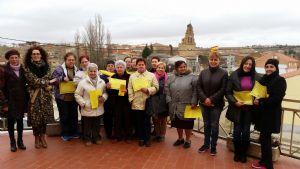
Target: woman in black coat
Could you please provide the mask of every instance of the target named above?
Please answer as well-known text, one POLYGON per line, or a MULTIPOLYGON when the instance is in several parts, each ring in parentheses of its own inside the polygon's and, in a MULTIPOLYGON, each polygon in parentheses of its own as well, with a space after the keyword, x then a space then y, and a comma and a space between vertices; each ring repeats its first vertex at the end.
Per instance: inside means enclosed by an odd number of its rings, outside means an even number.
POLYGON ((117 90, 111 89, 111 82, 107 83, 108 92, 110 100, 112 107, 113 123, 114 121, 113 131, 114 135, 113 135, 115 139, 113 141, 115 142, 123 140, 127 143, 131 143, 130 138, 132 131, 131 119, 130 112, 130 104, 128 100, 128 97, 127 88, 130 75, 126 73, 126 64, 123 60, 119 60, 115 62, 115 65, 116 73, 110 77, 116 79, 124 80, 126 81, 126 85, 127 86, 122 89, 120 89, 123 94, 119 94, 119 90, 117 90))
POLYGON ((16 50, 13 49, 6 52, 5 57, 9 62, 5 65, 4 72, 4 83, 3 92, 8 105, 6 109, 7 109, 8 129, 10 140, 11 151, 13 152, 17 151, 16 142, 19 149, 25 150, 27 148, 24 144, 22 139, 23 131, 23 120, 24 114, 27 110, 28 96, 29 98, 26 88, 26 80, 24 74, 24 70, 20 62, 20 53, 16 50), (14 124, 17 123, 17 128, 18 134, 17 143, 14 135, 14 124))
POLYGON ((234 92, 246 92, 242 94, 250 94, 251 91, 255 83, 255 81, 259 79, 259 77, 255 70, 255 61, 253 57, 247 56, 242 60, 239 68, 230 75, 227 85, 226 90, 226 97, 229 103, 228 109, 225 117, 234 123, 233 135, 234 153, 234 161, 238 162, 239 161, 243 163, 247 161, 246 157, 247 155, 246 153, 248 149, 250 140, 250 128, 253 115, 253 102, 249 103, 245 103, 237 99, 234 92))
POLYGON ((279 75, 279 71, 278 67, 279 63, 277 59, 269 59, 265 64, 265 68, 266 74, 259 80, 260 84, 267 87, 267 91, 268 97, 266 98, 256 98, 253 103, 258 106, 257 118, 255 120, 255 129, 260 131, 261 155, 261 159, 258 163, 253 163, 252 166, 254 168, 264 167, 268 169, 273 169, 272 158, 272 152, 271 137, 272 133, 280 133, 281 124, 282 108, 281 104, 284 97, 287 86, 285 79, 279 75))

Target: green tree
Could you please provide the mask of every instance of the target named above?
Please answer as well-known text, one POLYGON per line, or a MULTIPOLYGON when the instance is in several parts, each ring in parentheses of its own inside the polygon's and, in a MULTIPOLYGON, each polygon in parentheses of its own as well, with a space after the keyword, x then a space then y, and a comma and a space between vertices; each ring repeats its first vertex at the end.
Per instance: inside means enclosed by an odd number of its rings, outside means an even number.
POLYGON ((147 43, 142 52, 142 57, 145 58, 147 58, 150 54, 151 56, 152 51, 151 50, 148 46, 147 43))

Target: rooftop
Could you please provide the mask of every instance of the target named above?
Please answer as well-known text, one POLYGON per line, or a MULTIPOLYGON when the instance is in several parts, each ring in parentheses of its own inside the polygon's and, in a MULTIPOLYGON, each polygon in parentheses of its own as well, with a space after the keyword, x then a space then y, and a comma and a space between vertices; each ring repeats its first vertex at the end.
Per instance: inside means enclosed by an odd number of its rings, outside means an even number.
MULTIPOLYGON (((197 150, 203 142, 203 134, 195 133, 192 137, 192 147, 189 149, 184 149, 181 147, 173 147, 172 143, 176 140, 177 136, 176 129, 168 127, 166 139, 163 143, 153 143, 151 147, 139 147, 136 142, 129 144, 122 142, 114 144, 104 138, 102 145, 93 145, 87 148, 80 139, 76 139, 66 142, 62 141, 59 137, 47 137, 49 149, 34 149, 34 139, 32 135, 32 131, 24 131, 24 141, 27 147, 26 151, 19 150, 15 153, 9 152, 9 140, 7 132, 0 133, 0 159, 1 169, 40 169, 53 168, 57 169, 62 168, 73 168, 71 169, 84 168, 127 169, 205 169, 249 169, 252 162, 258 160, 250 157, 247 164, 237 163, 233 161, 233 153, 226 148, 226 141, 219 139, 217 148, 218 152, 217 156, 212 156, 208 153, 199 154, 197 150)), ((299 160, 283 156, 281 156, 278 161, 273 164, 276 169, 296 169, 300 168, 299 160)))

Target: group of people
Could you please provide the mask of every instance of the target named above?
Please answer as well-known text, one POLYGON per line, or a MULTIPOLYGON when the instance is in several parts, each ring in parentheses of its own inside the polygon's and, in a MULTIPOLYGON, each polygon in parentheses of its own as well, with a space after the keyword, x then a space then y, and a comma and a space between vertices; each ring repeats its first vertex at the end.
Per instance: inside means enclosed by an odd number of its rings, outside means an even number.
POLYGON ((191 137, 195 119, 186 117, 184 112, 188 105, 193 109, 200 105, 204 124, 204 143, 198 150, 199 154, 210 150, 211 155, 217 155, 217 143, 219 132, 219 121, 221 113, 225 104, 224 95, 229 103, 226 117, 234 123, 233 135, 234 151, 234 161, 245 163, 247 159, 247 152, 250 142, 250 125, 255 123, 255 129, 260 131, 261 152, 262 156, 260 162, 252 164, 252 168, 272 168, 272 155, 271 134, 280 132, 281 120, 281 103, 285 95, 286 81, 279 75, 278 60, 274 59, 267 60, 265 64, 265 74, 261 76, 255 70, 255 59, 250 56, 244 57, 239 68, 230 74, 220 67, 220 53, 213 47, 208 57, 208 68, 201 71, 199 77, 195 76, 188 68, 186 62, 180 60, 175 63, 175 71, 167 75, 166 66, 158 57, 151 58, 151 69, 146 69, 146 60, 142 58, 133 58, 127 57, 123 60, 107 61, 106 70, 99 70, 97 64, 90 63, 88 55, 79 57, 80 68, 75 67, 76 55, 70 52, 64 56, 64 63, 51 72, 47 53, 42 47, 34 46, 26 52, 23 66, 20 62, 20 53, 13 49, 6 52, 5 57, 8 61, 0 70, 0 95, 2 103, 1 111, 7 117, 11 151, 14 152, 18 149, 26 149, 22 139, 24 113, 28 113, 28 125, 32 126, 36 149, 48 147, 45 137, 46 125, 54 121, 54 115, 52 101, 53 90, 58 109, 62 139, 65 141, 82 136, 87 146, 93 144, 101 144, 100 125, 101 116, 103 118, 106 137, 114 142, 124 141, 131 144, 133 137, 137 137, 139 146, 149 147, 151 143, 151 118, 154 127, 153 132, 155 140, 160 142, 165 139, 167 120, 168 115, 171 121, 171 126, 177 128, 178 138, 173 145, 187 148, 191 147, 191 137), (264 98, 254 97, 251 104, 246 104, 235 97, 236 92, 250 92, 257 82, 266 87, 268 96, 264 98), (66 84, 74 84, 74 90, 67 92, 62 92, 62 86, 66 84), (111 79, 123 80, 125 84, 116 89, 111 79), (78 108, 81 115, 82 132, 79 134, 78 123, 78 108), (17 122, 18 137, 15 141, 14 126, 17 122), (96 95, 96 101, 91 98, 96 95))

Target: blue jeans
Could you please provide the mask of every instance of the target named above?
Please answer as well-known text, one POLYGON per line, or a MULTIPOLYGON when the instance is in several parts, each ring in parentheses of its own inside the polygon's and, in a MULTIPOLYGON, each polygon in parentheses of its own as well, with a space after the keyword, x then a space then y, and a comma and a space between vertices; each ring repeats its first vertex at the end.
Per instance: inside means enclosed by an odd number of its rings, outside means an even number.
POLYGON ((250 136, 251 117, 251 114, 252 112, 248 110, 241 110, 240 115, 240 122, 238 123, 234 123, 233 136, 233 141, 236 142, 249 142, 250 136))
POLYGON ((206 107, 203 106, 202 113, 204 124, 204 134, 205 138, 204 141, 204 145, 208 147, 211 146, 211 148, 216 148, 217 144, 218 137, 219 131, 219 122, 220 116, 222 109, 220 108, 214 107, 210 108, 206 107))

